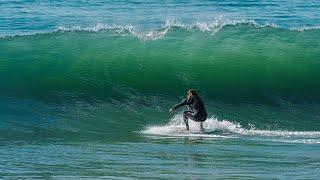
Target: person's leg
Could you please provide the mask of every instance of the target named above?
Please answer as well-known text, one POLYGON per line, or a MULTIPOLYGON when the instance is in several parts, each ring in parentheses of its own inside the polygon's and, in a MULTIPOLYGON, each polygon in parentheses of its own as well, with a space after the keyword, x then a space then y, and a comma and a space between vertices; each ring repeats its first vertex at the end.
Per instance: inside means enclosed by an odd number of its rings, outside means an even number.
POLYGON ((203 122, 200 122, 200 129, 203 133, 204 129, 203 126, 203 122))
POLYGON ((201 116, 197 115, 192 118, 191 119, 197 122, 200 122, 200 130, 203 131, 204 131, 203 124, 203 123, 206 119, 206 116, 201 116))
POLYGON ((192 112, 190 111, 184 111, 183 115, 183 119, 186 126, 187 131, 189 131, 189 128, 188 119, 192 112))

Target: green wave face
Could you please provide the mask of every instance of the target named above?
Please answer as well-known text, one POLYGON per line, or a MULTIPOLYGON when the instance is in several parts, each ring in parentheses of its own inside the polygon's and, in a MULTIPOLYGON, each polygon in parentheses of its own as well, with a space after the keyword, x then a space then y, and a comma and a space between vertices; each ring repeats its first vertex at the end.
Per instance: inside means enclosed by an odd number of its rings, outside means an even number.
POLYGON ((107 31, 95 32, 58 32, 49 34, 4 38, 0 39, 0 111, 6 119, 2 135, 7 134, 12 138, 27 137, 37 138, 50 137, 72 138, 79 137, 106 139, 119 139, 128 140, 131 132, 143 129, 146 125, 162 123, 169 119, 168 109, 185 95, 187 89, 197 89, 205 103, 209 115, 235 122, 241 123, 244 127, 248 124, 254 124, 257 128, 264 129, 317 130, 319 113, 320 87, 319 79, 320 31, 312 30, 299 32, 268 27, 259 28, 248 25, 226 26, 215 34, 180 28, 174 28, 160 39, 144 41, 130 35, 107 31), (13 137, 11 130, 15 132, 13 137))
POLYGON ((246 25, 224 27, 221 31, 214 34, 196 31, 189 31, 177 28, 167 33, 165 37, 157 40, 141 41, 137 38, 109 32, 92 33, 88 32, 60 32, 51 34, 26 36, 0 39, 0 79, 2 83, 1 95, 23 96, 29 98, 54 98, 66 95, 82 98, 96 98, 101 99, 122 97, 129 93, 148 95, 160 94, 174 96, 191 88, 197 89, 207 98, 236 100, 245 98, 259 101, 259 98, 274 97, 297 99, 319 100, 320 96, 319 69, 320 45, 318 41, 320 34, 318 30, 312 30, 301 32, 284 30, 272 28, 258 28, 246 25))

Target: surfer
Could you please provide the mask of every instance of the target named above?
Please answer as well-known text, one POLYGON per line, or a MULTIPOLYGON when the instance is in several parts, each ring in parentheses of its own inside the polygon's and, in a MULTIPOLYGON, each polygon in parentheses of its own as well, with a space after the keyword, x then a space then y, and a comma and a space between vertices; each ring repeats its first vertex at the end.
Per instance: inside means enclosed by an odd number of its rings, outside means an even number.
POLYGON ((202 132, 204 130, 203 126, 203 122, 207 119, 207 114, 203 103, 197 92, 194 90, 189 90, 187 93, 187 97, 181 101, 181 103, 176 105, 168 111, 170 111, 171 112, 182 106, 187 105, 189 110, 188 111, 184 111, 183 116, 184 122, 186 126, 186 128, 189 132, 189 128, 188 119, 190 119, 197 122, 200 122, 200 127, 202 132))

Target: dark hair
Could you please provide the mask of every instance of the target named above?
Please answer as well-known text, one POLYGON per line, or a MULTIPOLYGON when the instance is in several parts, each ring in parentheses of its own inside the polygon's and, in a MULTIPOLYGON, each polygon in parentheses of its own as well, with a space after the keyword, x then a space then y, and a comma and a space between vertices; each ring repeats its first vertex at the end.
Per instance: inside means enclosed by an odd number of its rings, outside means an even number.
POLYGON ((197 92, 193 89, 187 91, 189 92, 193 95, 194 101, 202 102, 201 98, 200 97, 197 92))

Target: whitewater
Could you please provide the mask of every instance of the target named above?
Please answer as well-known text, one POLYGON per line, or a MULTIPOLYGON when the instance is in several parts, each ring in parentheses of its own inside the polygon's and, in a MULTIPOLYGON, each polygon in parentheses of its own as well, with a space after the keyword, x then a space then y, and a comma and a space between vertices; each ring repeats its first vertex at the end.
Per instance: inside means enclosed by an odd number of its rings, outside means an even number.
POLYGON ((182 115, 176 115, 171 118, 167 124, 163 125, 159 125, 147 127, 139 133, 150 135, 157 135, 170 138, 177 137, 188 137, 211 138, 249 138, 255 137, 254 140, 258 140, 282 142, 303 143, 307 143, 316 144, 320 143, 319 139, 320 137, 320 131, 299 131, 277 130, 260 130, 255 128, 253 124, 249 124, 250 129, 243 128, 239 123, 234 123, 227 120, 219 120, 214 117, 209 118, 203 123, 204 131, 200 131, 200 124, 194 121, 190 121, 190 131, 186 131, 185 124, 184 124, 182 115))

